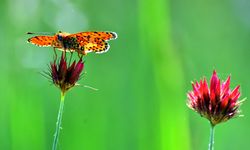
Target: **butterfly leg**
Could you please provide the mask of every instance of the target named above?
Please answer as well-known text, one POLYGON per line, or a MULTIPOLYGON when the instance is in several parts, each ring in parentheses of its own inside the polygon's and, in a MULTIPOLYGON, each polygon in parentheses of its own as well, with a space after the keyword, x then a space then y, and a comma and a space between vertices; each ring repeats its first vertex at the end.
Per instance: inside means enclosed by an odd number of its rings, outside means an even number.
POLYGON ((80 52, 81 56, 81 57, 86 55, 88 54, 84 51, 86 50, 83 50, 80 52))
POLYGON ((80 46, 77 52, 78 52, 79 59, 81 54, 81 57, 87 54, 85 51, 85 47, 83 45, 81 48, 80 46))
POLYGON ((76 49, 76 51, 78 55, 79 58, 83 57, 81 56, 82 52, 82 51, 78 49, 76 49))
POLYGON ((70 51, 70 58, 68 66, 69 64, 69 67, 72 59, 73 53, 73 52, 74 51, 70 51))
POLYGON ((54 60, 57 60, 57 55, 55 47, 53 48, 55 56, 53 57, 55 57, 54 60))
POLYGON ((80 52, 76 52, 78 53, 78 57, 81 58, 81 53, 80 52))
POLYGON ((66 49, 63 49, 62 54, 63 57, 66 58, 66 49))

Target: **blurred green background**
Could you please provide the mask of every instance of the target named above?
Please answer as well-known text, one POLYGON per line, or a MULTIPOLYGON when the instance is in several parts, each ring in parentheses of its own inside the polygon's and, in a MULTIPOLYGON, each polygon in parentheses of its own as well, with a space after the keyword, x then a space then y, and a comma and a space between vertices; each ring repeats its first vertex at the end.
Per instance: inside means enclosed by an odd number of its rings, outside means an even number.
MULTIPOLYGON (((212 71, 216 69, 220 78, 225 80, 228 75, 232 75, 232 88, 238 84, 241 84, 241 98, 250 97, 247 91, 250 91, 249 77, 250 73, 249 63, 250 49, 250 0, 207 0, 203 1, 193 0, 103 0, 2 0, 0 7, 0 52, 1 71, 0 78, 0 150, 44 150, 51 149, 60 99, 60 91, 39 73, 47 70, 49 62, 53 60, 53 53, 52 48, 42 48, 26 43, 29 36, 25 32, 52 32, 63 31, 73 33, 83 31, 116 31, 119 39, 110 42, 111 48, 107 53, 99 55, 92 53, 85 58, 85 74, 80 84, 95 87, 98 91, 93 90, 79 86, 67 93, 59 145, 59 150, 202 150, 207 149, 209 136, 209 122, 186 107, 186 94, 191 88, 190 81, 198 80, 204 76, 210 78, 212 71)), ((249 150, 250 120, 249 104, 247 100, 241 108, 245 117, 231 120, 216 127, 215 138, 215 150, 249 150)))

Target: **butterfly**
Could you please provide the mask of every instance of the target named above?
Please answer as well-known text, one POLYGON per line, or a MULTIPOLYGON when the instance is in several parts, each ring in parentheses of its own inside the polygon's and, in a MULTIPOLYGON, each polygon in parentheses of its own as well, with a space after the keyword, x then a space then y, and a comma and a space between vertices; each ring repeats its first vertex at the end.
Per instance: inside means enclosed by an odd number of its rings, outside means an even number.
MULTIPOLYGON (((51 36, 45 33, 39 33, 44 35, 35 36, 28 39, 27 42, 31 43, 37 46, 44 47, 51 47, 56 48, 62 51, 71 52, 75 52, 75 51, 79 54, 85 55, 88 53, 92 52, 99 53, 103 53, 108 51, 110 47, 109 43, 107 41, 116 39, 118 35, 114 32, 81 32, 73 34, 63 32, 59 31, 59 32, 51 36)), ((40 34, 38 33, 28 32, 27 34, 40 34)))

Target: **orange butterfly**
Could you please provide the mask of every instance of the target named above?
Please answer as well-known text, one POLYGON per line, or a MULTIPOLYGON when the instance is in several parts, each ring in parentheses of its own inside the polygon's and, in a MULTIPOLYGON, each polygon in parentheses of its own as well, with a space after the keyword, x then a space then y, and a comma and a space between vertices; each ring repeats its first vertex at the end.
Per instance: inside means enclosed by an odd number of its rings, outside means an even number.
MULTIPOLYGON (((117 34, 114 32, 81 32, 73 34, 65 33, 59 31, 59 32, 55 34, 52 36, 45 35, 37 36, 32 37, 28 39, 28 42, 38 46, 44 47, 49 46, 55 48, 53 49, 58 48, 58 49, 63 51, 72 52, 76 51, 79 54, 85 55, 90 52, 101 53, 107 52, 110 46, 109 45, 107 41, 112 40, 117 38, 117 34)), ((30 32, 29 32, 26 34, 35 34, 30 32)))

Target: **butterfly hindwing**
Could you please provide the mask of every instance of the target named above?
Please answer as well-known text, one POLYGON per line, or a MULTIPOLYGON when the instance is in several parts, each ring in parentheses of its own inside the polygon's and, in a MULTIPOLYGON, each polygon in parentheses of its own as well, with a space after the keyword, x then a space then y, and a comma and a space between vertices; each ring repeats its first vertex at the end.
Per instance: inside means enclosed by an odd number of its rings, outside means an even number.
POLYGON ((98 39, 97 41, 97 38, 96 41, 92 43, 88 43, 84 45, 81 46, 83 46, 85 51, 88 52, 92 52, 92 51, 96 53, 101 53, 106 52, 109 48, 109 44, 103 40, 102 39, 98 39), (98 40, 99 42, 97 42, 98 40))

